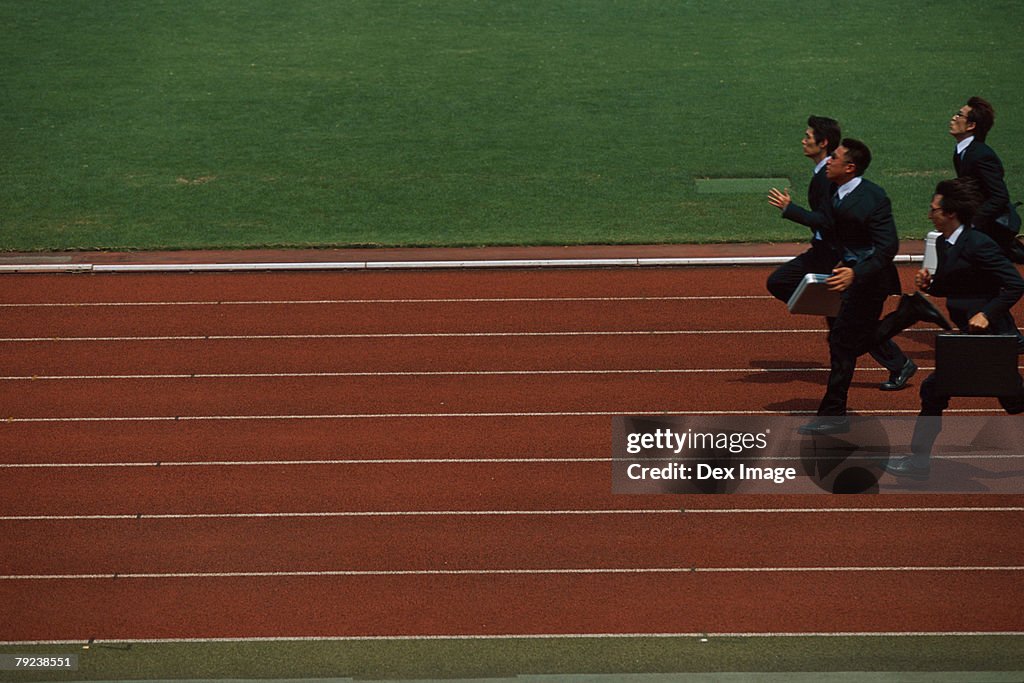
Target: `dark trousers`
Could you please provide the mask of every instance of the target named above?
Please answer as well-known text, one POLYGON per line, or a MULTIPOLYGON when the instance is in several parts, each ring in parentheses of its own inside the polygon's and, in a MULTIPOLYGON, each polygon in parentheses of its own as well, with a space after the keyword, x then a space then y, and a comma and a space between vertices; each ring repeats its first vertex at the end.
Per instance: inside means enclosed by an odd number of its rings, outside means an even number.
MULTIPOLYGON (((1015 208, 1002 216, 1007 220, 1005 225, 993 220, 973 227, 992 238, 1011 261, 1015 263, 1024 263, 1024 247, 1017 239, 1017 233, 1012 226, 1016 226, 1019 231, 1019 217, 1015 208)), ((1011 313, 1006 313, 1014 326, 1019 348, 1024 352, 1024 336, 1017 328, 1011 313)))
MULTIPOLYGON (((830 275, 837 262, 832 250, 818 239, 812 243, 811 248, 777 268, 768 278, 766 283, 768 291, 783 303, 787 303, 805 276, 810 273, 830 275)), ((875 361, 891 372, 898 372, 906 364, 907 358, 897 344, 890 339, 871 347, 867 351, 875 361)), ((830 331, 836 319, 827 318, 830 331)))
MULTIPOLYGON (((930 455, 935 441, 941 430, 941 417, 945 409, 949 406, 950 396, 938 392, 935 385, 935 374, 930 374, 922 383, 920 388, 921 406, 919 417, 927 419, 918 419, 915 423, 911 446, 912 453, 921 465, 930 455)), ((1024 412, 1024 384, 1018 374, 1018 392, 1014 395, 996 397, 1003 410, 1009 414, 1018 414, 1024 412)))
MULTIPOLYGON (((857 358, 872 349, 873 337, 887 294, 873 282, 856 282, 843 293, 841 308, 831 327, 828 338, 831 367, 826 392, 816 413, 821 416, 840 416, 846 414, 848 392, 856 365, 857 358)), ((896 347, 899 354, 900 368, 907 361, 906 356, 896 347)))
MULTIPOLYGON (((918 416, 932 419, 916 420, 911 446, 912 454, 920 460, 925 459, 930 455, 934 442, 941 430, 941 417, 945 409, 949 406, 950 396, 938 392, 936 388, 935 375, 931 374, 922 383, 920 388, 921 408, 918 416)), ((947 309, 953 322, 962 333, 968 333, 969 319, 986 305, 988 298, 973 299, 956 297, 947 299, 947 309)), ((992 316, 989 321, 990 327, 988 334, 1020 334, 1010 313, 1004 312, 992 316)), ((1018 374, 1018 391, 1015 395, 996 397, 1002 407, 1009 415, 1024 412, 1024 384, 1018 374)))
POLYGON ((1021 263, 1020 245, 1017 240, 1017 236, 1020 227, 1019 216, 1015 208, 1012 211, 1008 209, 1001 217, 977 223, 973 227, 991 237, 1003 251, 1012 262, 1021 263))
POLYGON ((773 296, 784 303, 788 302, 804 277, 808 273, 823 274, 830 274, 838 260, 834 255, 833 250, 818 239, 812 243, 811 248, 778 267, 768 278, 766 284, 769 291, 773 296))

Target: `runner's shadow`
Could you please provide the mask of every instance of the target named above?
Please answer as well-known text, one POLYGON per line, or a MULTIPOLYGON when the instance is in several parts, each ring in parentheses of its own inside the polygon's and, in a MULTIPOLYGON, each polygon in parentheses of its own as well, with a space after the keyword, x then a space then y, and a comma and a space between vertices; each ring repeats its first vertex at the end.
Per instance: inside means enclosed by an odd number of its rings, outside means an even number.
POLYGON ((736 378, 730 381, 763 385, 778 384, 789 384, 799 382, 821 386, 825 384, 828 372, 777 371, 773 372, 760 371, 736 378))
POLYGON ((789 412, 795 413, 808 412, 813 415, 818 408, 820 399, 814 398, 797 398, 780 402, 765 404, 764 409, 768 411, 789 412))
POLYGON ((796 361, 781 359, 753 359, 749 362, 753 368, 774 370, 795 369, 822 368, 826 367, 821 362, 815 361, 796 361))
POLYGON ((880 483, 883 491, 909 490, 914 491, 968 493, 973 492, 1019 494, 1024 486, 1024 470, 997 471, 962 462, 934 458, 932 462, 932 471, 927 481, 920 482, 890 477, 883 478, 880 483))
POLYGON ((819 385, 825 382, 828 368, 819 362, 811 361, 790 361, 782 359, 755 359, 750 362, 752 368, 759 370, 732 381, 756 384, 788 384, 796 382, 803 382, 819 385))

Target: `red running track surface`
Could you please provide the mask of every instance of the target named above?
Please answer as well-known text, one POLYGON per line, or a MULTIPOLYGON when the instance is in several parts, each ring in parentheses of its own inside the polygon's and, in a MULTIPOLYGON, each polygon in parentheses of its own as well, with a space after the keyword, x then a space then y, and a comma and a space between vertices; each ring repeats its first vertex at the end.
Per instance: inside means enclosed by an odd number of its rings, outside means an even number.
MULTIPOLYGON (((762 291, 766 268, 160 275, 4 275, 0 298, 3 361, 0 436, 0 535, 7 553, 0 560, 0 602, 9 616, 0 627, 0 641, 115 639, 659 633, 1024 632, 1022 496, 623 496, 610 493, 610 415, 665 411, 813 412, 823 390, 827 361, 823 320, 789 314, 762 291)), ((886 373, 863 358, 850 395, 853 410, 913 414, 924 369, 908 391, 892 394, 876 390, 886 373)), ((930 329, 901 335, 899 343, 925 369, 932 364, 930 329)), ((957 399, 955 409, 999 411, 993 400, 957 399)))

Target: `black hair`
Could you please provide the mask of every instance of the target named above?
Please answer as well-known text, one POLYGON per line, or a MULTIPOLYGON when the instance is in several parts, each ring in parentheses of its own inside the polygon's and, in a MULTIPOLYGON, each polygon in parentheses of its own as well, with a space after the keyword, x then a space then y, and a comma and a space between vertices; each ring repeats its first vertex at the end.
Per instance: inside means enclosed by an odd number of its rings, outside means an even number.
POLYGON ((937 184, 934 194, 942 196, 939 205, 944 213, 955 213, 962 225, 970 225, 977 210, 983 202, 983 197, 975 179, 965 177, 941 181, 937 184))
POLYGON ((970 110, 967 116, 967 121, 975 123, 974 135, 981 141, 985 141, 988 133, 994 124, 994 109, 988 101, 978 96, 972 96, 966 103, 970 110))
POLYGON ((812 115, 807 119, 807 125, 811 130, 816 143, 820 144, 824 141, 827 141, 826 148, 826 153, 831 154, 837 147, 841 138, 841 131, 839 123, 835 119, 812 115))
POLYGON ((851 138, 845 138, 841 141, 841 145, 847 149, 847 161, 854 164, 856 168, 855 176, 862 176, 869 166, 871 162, 871 153, 867 145, 859 140, 851 138))

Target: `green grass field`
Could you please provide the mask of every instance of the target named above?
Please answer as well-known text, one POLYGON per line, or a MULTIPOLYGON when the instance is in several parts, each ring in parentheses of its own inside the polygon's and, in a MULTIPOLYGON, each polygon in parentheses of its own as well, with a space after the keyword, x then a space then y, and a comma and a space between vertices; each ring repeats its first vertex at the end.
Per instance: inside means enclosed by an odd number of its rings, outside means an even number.
POLYGON ((784 177, 802 197, 810 169, 798 146, 807 113, 835 116, 848 134, 868 141, 876 156, 868 175, 889 190, 902 234, 916 237, 927 231, 926 206, 935 181, 952 174, 948 118, 972 93, 989 97, 999 114, 989 142, 1002 154, 1014 198, 1024 198, 1024 95, 1019 83, 1024 15, 1013 0, 975 4, 867 2, 830 6, 830 15, 817 17, 823 3, 769 0, 754 4, 664 0, 446 0, 384 3, 374 0, 73 2, 0 0, 0 126, 0 250, 290 246, 635 243, 804 239, 804 229, 779 219, 760 191, 732 194, 698 193, 695 181, 704 178, 784 177))

